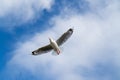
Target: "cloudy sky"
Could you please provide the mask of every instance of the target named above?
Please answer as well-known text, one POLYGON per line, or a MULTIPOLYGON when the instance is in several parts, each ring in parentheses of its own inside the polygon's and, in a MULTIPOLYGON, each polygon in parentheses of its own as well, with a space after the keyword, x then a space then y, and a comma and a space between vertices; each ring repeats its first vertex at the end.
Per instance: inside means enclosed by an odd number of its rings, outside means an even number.
POLYGON ((0 80, 120 80, 120 23, 120 0, 0 0, 0 46, 1 44, 0 51, 0 80), (74 27, 74 32, 71 38, 62 46, 63 48, 62 53, 58 56, 52 55, 52 52, 45 54, 37 56, 32 56, 30 52, 44 45, 49 44, 48 36, 56 40, 60 35, 72 27, 74 27))

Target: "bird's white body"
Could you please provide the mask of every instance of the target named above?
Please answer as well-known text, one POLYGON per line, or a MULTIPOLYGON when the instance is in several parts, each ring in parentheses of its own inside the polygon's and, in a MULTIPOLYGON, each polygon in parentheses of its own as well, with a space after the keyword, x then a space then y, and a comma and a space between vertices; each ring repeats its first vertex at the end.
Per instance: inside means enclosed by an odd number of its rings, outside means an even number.
POLYGON ((55 40, 54 40, 51 38, 49 38, 50 42, 50 44, 55 52, 59 55, 60 53, 60 49, 58 45, 55 40))

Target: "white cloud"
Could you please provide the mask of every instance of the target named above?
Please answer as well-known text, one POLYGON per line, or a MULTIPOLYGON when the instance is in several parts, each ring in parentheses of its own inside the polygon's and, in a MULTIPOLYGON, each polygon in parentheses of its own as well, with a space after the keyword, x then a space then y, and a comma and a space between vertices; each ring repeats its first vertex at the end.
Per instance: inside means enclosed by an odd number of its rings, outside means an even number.
POLYGON ((38 16, 38 13, 43 12, 41 11, 45 9, 49 11, 50 10, 52 5, 53 5, 54 1, 55 0, 0 0, 0 20, 5 18, 7 22, 5 22, 6 24, 4 24, 4 26, 5 28, 5 25, 8 26, 10 25, 6 25, 9 23, 12 25, 13 22, 15 24, 16 21, 16 25, 17 24, 23 23, 29 21, 33 19, 37 16, 38 16), (10 19, 11 20, 7 21, 8 19, 9 17, 10 19), (12 23, 11 21, 12 19, 12 23))
POLYGON ((120 33, 119 22, 118 20, 120 19, 119 13, 119 6, 113 6, 119 4, 117 3, 113 4, 112 5, 110 1, 103 9, 102 7, 103 15, 100 11, 98 15, 97 15, 93 12, 88 13, 84 15, 78 14, 80 13, 70 14, 69 16, 65 17, 62 15, 57 16, 53 18, 50 22, 54 27, 42 33, 35 33, 37 34, 32 37, 32 39, 28 39, 27 41, 20 43, 19 43, 17 48, 14 52, 14 56, 13 57, 10 61, 7 66, 13 65, 17 65, 32 72, 33 74, 34 75, 40 71, 42 66, 42 69, 45 69, 44 73, 47 74, 55 75, 59 75, 58 79, 57 80, 75 79, 76 80, 99 80, 99 78, 103 80, 112 80, 110 75, 105 76, 101 76, 98 78, 90 77, 86 78, 86 76, 82 76, 82 74, 74 72, 76 68, 83 67, 89 69, 93 69, 96 64, 97 63, 106 64, 110 62, 116 63, 115 66, 120 66, 119 64, 120 54, 119 56, 120 51, 119 46, 120 48, 120 42, 119 44, 120 39, 119 37, 120 33), (49 43, 48 38, 50 36, 51 36, 55 39, 56 39, 65 31, 69 28, 74 26, 74 32, 71 38, 63 45, 64 47, 64 51, 58 56, 53 56, 49 53, 43 55, 37 56, 27 55, 32 53, 31 52, 31 51, 37 48, 49 43))

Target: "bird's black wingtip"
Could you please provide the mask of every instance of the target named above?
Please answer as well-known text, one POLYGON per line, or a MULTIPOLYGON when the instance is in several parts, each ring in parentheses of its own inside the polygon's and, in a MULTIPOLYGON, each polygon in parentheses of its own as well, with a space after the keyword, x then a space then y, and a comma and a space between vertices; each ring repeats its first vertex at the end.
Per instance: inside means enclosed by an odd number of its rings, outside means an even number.
POLYGON ((75 29, 71 28, 70 27, 69 31, 73 31, 75 29))
POLYGON ((32 55, 36 55, 34 50, 32 53, 32 55))

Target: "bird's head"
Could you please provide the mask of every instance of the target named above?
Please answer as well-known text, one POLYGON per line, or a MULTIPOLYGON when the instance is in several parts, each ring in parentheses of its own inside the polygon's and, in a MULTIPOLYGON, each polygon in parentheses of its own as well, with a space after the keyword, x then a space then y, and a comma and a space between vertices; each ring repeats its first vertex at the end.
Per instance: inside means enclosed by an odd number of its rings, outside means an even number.
POLYGON ((49 36, 49 41, 52 42, 54 40, 50 37, 49 36))

